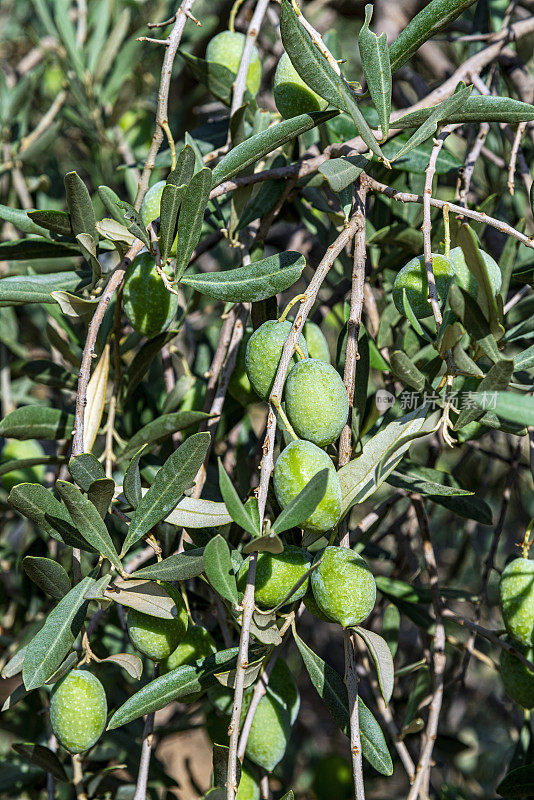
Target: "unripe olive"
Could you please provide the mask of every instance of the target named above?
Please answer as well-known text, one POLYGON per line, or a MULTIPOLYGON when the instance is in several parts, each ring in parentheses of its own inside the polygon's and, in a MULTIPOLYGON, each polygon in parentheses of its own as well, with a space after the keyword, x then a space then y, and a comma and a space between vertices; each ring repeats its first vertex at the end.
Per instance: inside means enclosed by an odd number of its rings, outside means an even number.
MULTIPOLYGON (((226 30, 218 34, 209 41, 206 51, 206 61, 222 65, 235 75, 238 71, 245 44, 246 38, 243 33, 226 30)), ((246 79, 246 87, 251 95, 255 96, 260 88, 261 78, 261 62, 257 49, 253 46, 246 79)))
MULTIPOLYGON (((476 298, 478 291, 478 284, 477 280, 468 267, 461 247, 456 247, 449 252, 449 259, 455 273, 457 283, 471 295, 476 298)), ((479 251, 485 264, 491 289, 494 297, 499 292, 502 284, 502 278, 501 271, 497 263, 489 254, 482 250, 479 251)))
MULTIPOLYGON (((261 398, 267 400, 269 397, 276 374, 284 345, 291 331, 292 323, 286 320, 280 322, 275 320, 266 320, 252 335, 247 344, 245 361, 246 371, 253 388, 261 398)), ((302 334, 299 338, 300 346, 306 355, 308 354, 307 345, 302 334)), ((296 355, 292 358, 296 364, 298 360, 296 355)))
POLYGON ((338 522, 341 511, 341 490, 338 476, 330 458, 325 452, 311 442, 301 440, 297 440, 290 443, 282 452, 275 463, 274 472, 274 487, 277 498, 283 509, 289 504, 309 482, 314 475, 324 469, 329 469, 327 488, 324 496, 308 519, 300 524, 304 530, 316 533, 321 533, 332 529, 338 522))
MULTIPOLYGON (((4 462, 12 460, 20 460, 30 458, 35 458, 44 456, 44 451, 39 442, 32 440, 9 440, 3 447, 0 457, 0 462, 4 462)), ((1 476, 2 485, 8 493, 15 485, 26 482, 31 483, 40 483, 44 480, 46 469, 44 465, 42 464, 14 470, 1 476)))
MULTIPOLYGON (((311 564, 312 558, 308 552, 298 547, 291 545, 286 545, 282 553, 274 554, 267 552, 259 552, 257 560, 255 587, 255 601, 257 605, 266 608, 273 608, 285 599, 294 585, 305 575, 311 564)), ((248 569, 248 559, 242 566, 238 574, 237 583, 239 591, 245 591, 248 569)), ((310 579, 306 578, 302 585, 294 592, 287 602, 294 602, 299 599, 305 594, 310 579)))
POLYGON ((330 353, 327 341, 320 327, 313 322, 307 321, 303 328, 303 334, 307 344, 309 357, 313 359, 318 359, 325 362, 330 363, 331 359, 330 353))
POLYGON ((331 623, 335 620, 333 620, 321 611, 316 601, 312 591, 311 585, 303 599, 303 602, 307 610, 314 616, 322 621, 331 623))
MULTIPOLYGON (((403 296, 403 288, 415 315, 419 320, 432 315, 432 308, 428 298, 428 283, 424 256, 417 256, 412 259, 400 270, 395 279, 393 287, 393 299, 399 312, 404 315, 403 296)), ((438 297, 443 302, 446 298, 452 281, 454 277, 454 271, 448 259, 439 254, 432 254, 432 263, 438 297)))
MULTIPOLYGON (((260 700, 255 712, 248 739, 245 754, 254 763, 270 772, 282 759, 285 753, 291 730, 290 715, 279 702, 267 693, 260 700)), ((249 693, 244 697, 241 715, 241 724, 243 724, 254 693, 249 693)))
POLYGON ((329 103, 310 88, 300 76, 293 65, 287 53, 283 53, 278 63, 274 78, 273 89, 274 98, 278 111, 286 120, 301 114, 324 110, 329 103))
POLYGON ((190 625, 187 629, 185 636, 174 651, 160 664, 160 674, 164 674, 185 664, 193 663, 210 655, 216 652, 216 647, 213 639, 211 635, 204 627, 197 625, 190 625))
POLYGON ((257 402, 257 396, 251 384, 246 371, 246 353, 248 342, 252 335, 252 328, 246 330, 238 348, 236 363, 228 384, 228 392, 237 401, 244 406, 257 402))
POLYGON ((66 675, 52 688, 50 708, 50 719, 52 730, 61 745, 73 754, 82 752, 93 746, 101 736, 106 726, 107 704, 104 688, 98 679, 89 671, 74 669, 66 675))
MULTIPOLYGON (((133 259, 126 272, 123 293, 123 308, 129 322, 136 331, 150 338, 155 336, 168 328, 176 314, 178 307, 178 296, 169 292, 157 271, 154 257, 147 253, 142 253, 133 259)), ((172 278, 172 272, 167 266, 164 270, 167 277, 172 278)))
POLYGON ((499 586, 500 605, 504 623, 510 636, 524 646, 529 647, 534 644, 534 561, 524 558, 517 558, 507 564, 502 573, 499 586))
MULTIPOLYGON (((534 673, 517 658, 504 649, 502 649, 500 659, 500 667, 501 677, 505 690, 513 700, 523 707, 529 709, 534 707, 534 673)), ((525 647, 517 643, 514 643, 515 648, 522 653, 529 661, 533 660, 534 652, 531 647, 525 647)))
MULTIPOLYGON (((167 181, 161 180, 151 186, 144 198, 141 206, 140 213, 143 223, 147 226, 156 219, 160 217, 160 209, 163 190, 167 181)), ((172 257, 176 256, 177 248, 177 238, 176 236, 169 253, 172 257)))
POLYGON ((241 775, 237 793, 236 800, 259 800, 260 796, 260 790, 259 786, 258 773, 251 765, 244 763, 241 768, 241 775))
POLYGON ((351 549, 338 546, 329 546, 316 555, 315 561, 322 559, 321 564, 311 573, 311 585, 316 602, 323 613, 344 627, 358 625, 368 616, 374 607, 376 596, 376 585, 375 580, 365 560, 351 549))
POLYGON ((187 611, 182 596, 176 588, 166 582, 163 587, 176 604, 176 616, 172 619, 163 619, 146 614, 135 609, 129 609, 127 617, 127 627, 132 644, 142 653, 149 658, 158 662, 169 657, 184 638, 187 631, 188 623, 187 611))
POLYGON ((301 438, 312 442, 319 447, 326 447, 338 438, 347 421, 349 410, 348 395, 340 375, 331 364, 315 359, 308 358, 297 363, 290 371, 285 384, 285 408, 287 416, 297 435, 301 438))
POLYGON ((287 664, 282 658, 278 658, 271 672, 267 686, 267 692, 278 701, 289 714, 291 725, 295 724, 300 708, 300 695, 296 681, 287 664))

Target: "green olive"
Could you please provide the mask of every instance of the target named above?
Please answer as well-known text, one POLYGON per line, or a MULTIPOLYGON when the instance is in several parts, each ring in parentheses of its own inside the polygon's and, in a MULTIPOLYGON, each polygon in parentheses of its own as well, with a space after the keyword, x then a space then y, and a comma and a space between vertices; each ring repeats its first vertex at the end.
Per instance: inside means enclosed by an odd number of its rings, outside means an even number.
MULTIPOLYGON (((256 572, 255 587, 255 603, 264 608, 272 608, 284 601, 295 584, 304 577, 311 564, 312 556, 301 548, 291 545, 286 545, 282 553, 274 554, 267 552, 258 553, 256 572)), ((237 581, 239 590, 244 592, 248 573, 248 560, 243 563, 238 575, 237 581)), ((295 591, 287 602, 294 602, 299 599, 305 594, 310 579, 306 578, 302 585, 295 591)))
MULTIPOLYGON (((406 292, 407 298, 416 317, 422 319, 432 315, 432 308, 428 298, 428 282, 424 256, 417 256, 409 261, 399 272, 395 279, 393 287, 393 299, 398 310, 401 314, 405 314, 403 303, 403 288, 406 292)), ((432 253, 432 263, 438 297, 443 302, 445 301, 452 281, 454 277, 454 270, 446 256, 432 253)))
MULTIPOLYGON (((530 709, 534 707, 534 673, 516 657, 507 651, 501 649, 500 665, 501 678, 506 691, 513 700, 526 709, 530 709)), ((533 660, 534 652, 533 648, 524 646, 518 643, 514 643, 515 648, 524 655, 529 661, 533 660)))
MULTIPOLYGON (((126 271, 123 293, 123 308, 129 322, 137 332, 151 338, 168 328, 176 314, 178 307, 178 296, 168 291, 156 268, 154 257, 147 253, 143 253, 134 258, 126 271)), ((168 277, 172 279, 172 272, 167 266, 164 270, 168 277)))
POLYGON ((328 343, 320 327, 313 322, 307 321, 304 326, 303 330, 303 334, 307 344, 309 357, 313 359, 317 359, 325 362, 330 363, 331 359, 328 343))
POLYGON ((236 363, 228 385, 228 391, 230 395, 242 405, 246 406, 257 401, 257 396, 251 384, 246 371, 246 354, 247 346, 253 332, 251 328, 246 330, 238 349, 236 363))
POLYGON ((285 384, 285 408, 287 416, 297 435, 301 438, 310 441, 319 447, 326 447, 338 438, 347 421, 349 410, 348 395, 342 380, 338 373, 332 365, 316 359, 309 358, 298 362, 290 371, 285 384))
POLYGON ((286 120, 301 114, 324 110, 329 103, 311 89, 300 76, 293 65, 287 53, 283 53, 278 63, 274 78, 273 91, 275 101, 278 111, 286 120))
MULTIPOLYGON (((206 51, 206 61, 222 65, 235 75, 238 71, 244 49, 246 38, 243 33, 226 30, 213 37, 208 44, 206 51)), ((254 45, 252 52, 247 73, 246 86, 251 95, 255 96, 260 88, 261 80, 261 63, 258 51, 254 45)))
POLYGON ((244 763, 241 768, 241 775, 237 793, 236 800, 259 800, 260 796, 259 779, 258 773, 251 765, 244 763))
POLYGON ((311 585, 316 603, 325 615, 345 627, 358 625, 372 612, 376 598, 376 582, 365 560, 351 549, 339 546, 329 546, 316 555, 315 562, 321 560, 320 564, 311 574, 311 585))
POLYGON ((83 752, 95 744, 105 730, 107 715, 107 703, 104 688, 98 679, 89 671, 74 669, 54 685, 51 695, 50 712, 50 720, 53 733, 64 748, 74 754, 83 752))
POLYGON ((301 440, 297 440, 290 443, 282 452, 275 463, 274 472, 274 489, 280 505, 285 508, 309 482, 314 475, 324 469, 329 469, 328 481, 326 492, 310 517, 302 523, 302 529, 315 533, 322 533, 332 529, 338 522, 341 511, 341 489, 336 471, 329 456, 322 450, 311 442, 301 440))
POLYGON ((279 657, 276 661, 274 666, 271 672, 267 686, 268 693, 276 699, 284 708, 289 714, 291 725, 295 724, 300 708, 300 695, 296 681, 286 661, 279 657))
POLYGON ((187 611, 181 594, 176 588, 166 582, 163 587, 176 604, 176 616, 172 619, 162 619, 139 611, 135 609, 129 609, 127 617, 127 626, 129 635, 133 645, 142 653, 149 658, 157 662, 167 659, 185 637, 188 625, 187 611))
MULTIPOLYGON (((261 697, 255 712, 249 735, 245 752, 246 756, 257 765, 271 772, 284 757, 291 731, 290 717, 287 711, 277 700, 268 693, 261 697)), ((244 721, 253 696, 251 692, 244 696, 241 718, 241 725, 244 721)))
POLYGON ((501 575, 499 589, 501 611, 506 628, 511 637, 526 647, 534 646, 534 561, 524 558, 517 558, 507 564, 501 575))
MULTIPOLYGON (((292 323, 287 320, 282 321, 266 320, 252 335, 247 344, 245 361, 246 371, 253 388, 262 399, 268 400, 276 374, 284 345, 292 329, 292 323)), ((307 346, 304 338, 301 334, 298 342, 304 353, 308 354, 307 346)), ((296 355, 292 358, 295 363, 299 360, 296 355)))

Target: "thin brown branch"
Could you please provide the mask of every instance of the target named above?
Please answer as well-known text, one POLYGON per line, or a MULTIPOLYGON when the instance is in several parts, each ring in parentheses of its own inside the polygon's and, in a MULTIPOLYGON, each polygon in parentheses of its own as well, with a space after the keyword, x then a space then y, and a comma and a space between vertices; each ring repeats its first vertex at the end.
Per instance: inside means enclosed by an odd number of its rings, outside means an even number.
POLYGON ((248 664, 248 652, 250 636, 250 628, 254 607, 254 589, 257 561, 257 553, 253 552, 250 556, 248 569, 247 582, 242 603, 242 612, 241 631, 237 663, 233 705, 231 719, 228 731, 229 737, 229 748, 226 793, 227 800, 235 800, 238 786, 237 781, 237 753, 239 741, 240 723, 245 677, 248 664))
POLYGON ((346 227, 333 243, 329 246, 314 275, 305 293, 304 299, 300 303, 297 314, 290 333, 284 346, 270 396, 270 407, 267 422, 266 434, 263 446, 258 497, 260 519, 263 523, 269 483, 274 461, 274 447, 276 424, 273 401, 280 401, 288 368, 304 324, 316 300, 320 288, 327 274, 338 256, 357 233, 361 224, 361 217, 354 215, 346 227))
POLYGON ((430 588, 435 619, 435 630, 433 640, 432 662, 433 670, 433 684, 432 699, 430 703, 424 743, 422 747, 414 781, 408 795, 408 800, 417 800, 421 790, 428 794, 427 789, 431 766, 432 755, 437 733, 443 697, 443 690, 445 663, 445 632, 442 616, 442 607, 436 559, 430 533, 429 524, 423 500, 420 496, 414 495, 412 501, 416 512, 423 545, 424 558, 429 578, 430 588))
POLYGON ((344 637, 345 669, 344 681, 347 689, 350 724, 350 745, 354 784, 355 796, 356 800, 365 800, 365 791, 364 787, 362 753, 360 737, 358 705, 358 678, 354 645, 352 640, 353 636, 349 630, 344 629, 343 633, 344 637))
MULTIPOLYGON (((352 450, 351 440, 352 436, 351 425, 354 401, 356 372, 356 364, 359 359, 358 346, 358 340, 364 301, 365 268, 366 260, 366 236, 365 231, 367 184, 365 174, 361 174, 356 191, 356 204, 355 215, 359 220, 359 226, 354 239, 354 246, 352 280, 349 319, 347 325, 347 337, 344 372, 344 384, 347 392, 349 403, 349 414, 347 422, 340 436, 339 451, 339 467, 343 466, 350 461, 352 450)), ((349 546, 347 541, 343 546, 349 546)), ((346 532, 348 537, 348 527, 346 532)))
POLYGON ((446 138, 459 125, 450 125, 445 127, 433 141, 434 143, 425 173, 425 181, 423 197, 423 237, 424 257, 428 286, 428 296, 438 332, 442 322, 442 317, 439 298, 436 286, 431 249, 431 205, 433 181, 436 169, 437 160, 446 138))
POLYGON ((169 36, 162 67, 158 97, 156 116, 155 129, 147 158, 144 166, 135 201, 135 208, 139 210, 148 188, 150 176, 155 164, 155 159, 164 137, 164 126, 168 124, 168 102, 173 66, 175 58, 188 17, 195 0, 183 0, 176 13, 173 27, 169 36))
MULTIPOLYGON (((239 67, 233 87, 232 101, 230 111, 230 118, 239 109, 242 104, 246 88, 246 83, 248 70, 255 42, 258 36, 261 25, 269 4, 270 0, 258 0, 256 7, 249 24, 246 36, 245 43, 239 67)), ((230 131, 228 135, 230 138, 230 131)))

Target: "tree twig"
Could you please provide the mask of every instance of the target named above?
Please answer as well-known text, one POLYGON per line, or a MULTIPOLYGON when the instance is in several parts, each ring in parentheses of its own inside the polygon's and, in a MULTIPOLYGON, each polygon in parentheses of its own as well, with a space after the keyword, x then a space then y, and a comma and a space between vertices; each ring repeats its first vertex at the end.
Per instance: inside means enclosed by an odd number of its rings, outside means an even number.
MULTIPOLYGON (((248 70, 255 42, 258 36, 261 25, 269 4, 270 0, 258 0, 257 4, 249 24, 246 36, 245 43, 234 85, 230 113, 230 118, 239 109, 242 104, 246 88, 246 82, 248 70)), ((230 131, 227 136, 230 137, 230 131)))
POLYGON ((345 628, 343 632, 344 637, 345 669, 344 681, 347 689, 350 720, 350 743, 355 795, 356 800, 365 800, 365 793, 363 777, 363 766, 359 724, 358 701, 358 677, 356 666, 355 652, 351 632, 345 628))
POLYGON ((148 188, 150 176, 155 164, 155 159, 164 137, 164 125, 168 124, 168 99, 174 61, 189 14, 195 0, 183 0, 176 12, 173 27, 169 36, 162 67, 158 97, 155 128, 151 144, 139 183, 134 207, 139 210, 148 188))
POLYGON ((276 423, 273 404, 273 400, 280 400, 288 368, 304 324, 315 302, 320 288, 328 272, 336 259, 349 242, 354 238, 361 224, 361 217, 354 214, 347 226, 332 244, 328 248, 305 292, 305 298, 300 303, 297 314, 290 333, 285 343, 271 392, 270 399, 271 406, 269 410, 260 471, 260 483, 257 495, 261 522, 264 516, 269 482, 273 466, 273 457, 276 423))
POLYGON ((422 788, 427 795, 426 787, 430 772, 432 755, 438 729, 438 723, 442 705, 445 662, 445 631, 442 616, 442 607, 436 559, 430 533, 428 519, 422 498, 414 494, 412 501, 416 512, 423 545, 423 554, 429 578, 431 595, 435 618, 435 627, 432 658, 433 672, 433 689, 425 735, 425 740, 421 750, 419 761, 416 769, 415 778, 409 793, 407 800, 416 800, 422 788))

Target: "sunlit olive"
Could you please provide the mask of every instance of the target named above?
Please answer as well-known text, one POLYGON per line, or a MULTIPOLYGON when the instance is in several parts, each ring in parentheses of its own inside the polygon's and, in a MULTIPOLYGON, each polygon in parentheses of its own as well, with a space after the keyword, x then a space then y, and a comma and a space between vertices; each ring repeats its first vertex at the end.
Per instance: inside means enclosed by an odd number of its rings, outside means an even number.
MULTIPOLYGON (((398 310, 401 314, 405 314, 403 302, 403 290, 405 290, 407 299, 416 317, 422 319, 432 315, 432 308, 428 298, 428 282, 424 256, 417 256, 412 259, 400 270, 395 279, 393 287, 393 299, 398 310)), ((432 253, 432 264, 437 293, 441 302, 445 301, 452 281, 454 277, 454 271, 449 261, 445 256, 432 253)))
MULTIPOLYGON (((208 44, 206 51, 206 61, 219 64, 227 68, 230 72, 237 74, 245 45, 246 37, 243 33, 226 30, 213 37, 208 44)), ((261 78, 261 62, 257 48, 253 46, 246 78, 246 87, 254 97, 260 88, 261 78)))
MULTIPOLYGON (((134 258, 126 272, 123 293, 123 308, 129 322, 136 331, 150 338, 160 333, 168 328, 176 314, 178 307, 178 296, 168 290, 157 271, 154 257, 147 253, 143 253, 134 258)), ((167 266, 164 270, 168 278, 172 278, 172 272, 167 266)))
POLYGON ((289 504, 309 482, 313 476, 324 469, 328 470, 328 481, 325 494, 308 519, 300 524, 304 530, 316 533, 321 533, 332 529, 338 522, 341 511, 341 490, 339 481, 336 471, 330 458, 325 451, 310 442, 302 440, 297 440, 290 443, 282 452, 275 463, 274 474, 274 488, 278 501, 283 508, 289 504))
MULTIPOLYGON (((292 323, 287 320, 282 321, 266 320, 252 335, 247 344, 245 361, 246 371, 253 388, 262 399, 268 399, 270 394, 284 346, 292 328, 292 323)), ((305 339, 302 334, 299 338, 299 344, 306 356, 308 351, 305 339)), ((293 364, 299 360, 296 354, 293 358, 293 364)))
POLYGON ((317 605, 325 615, 345 627, 360 624, 372 611, 376 598, 376 582, 365 560, 351 549, 339 546, 330 546, 317 554, 315 561, 322 560, 318 567, 312 572, 310 582, 317 605))
POLYGON ((503 618, 506 628, 511 637, 528 648, 534 644, 534 561, 526 558, 517 558, 507 564, 501 575, 499 587, 500 605, 503 618))
POLYGON ((301 438, 312 442, 319 447, 326 447, 338 438, 347 421, 349 410, 349 405, 347 391, 339 374, 331 364, 315 359, 308 358, 300 361, 292 368, 286 380, 284 393, 286 414, 297 435, 301 438))
POLYGON ((50 712, 50 719, 52 730, 61 745, 74 754, 83 752, 95 744, 105 730, 107 714, 107 703, 104 688, 98 679, 88 671, 74 669, 54 685, 51 695, 50 712))
POLYGON ((164 619, 152 616, 132 608, 128 610, 127 621, 128 632, 133 645, 142 653, 154 661, 162 661, 170 656, 185 636, 188 625, 187 611, 182 597, 178 589, 169 584, 164 583, 165 590, 174 601, 176 608, 176 615, 171 619, 164 619))

